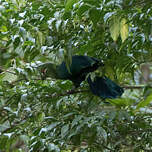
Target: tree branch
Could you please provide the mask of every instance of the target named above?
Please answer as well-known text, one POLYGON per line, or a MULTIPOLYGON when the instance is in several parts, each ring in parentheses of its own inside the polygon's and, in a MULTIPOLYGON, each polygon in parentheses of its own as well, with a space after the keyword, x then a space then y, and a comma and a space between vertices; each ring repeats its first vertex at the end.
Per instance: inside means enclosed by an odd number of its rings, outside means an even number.
POLYGON ((6 70, 1 67, 0 66, 0 71, 10 73, 16 75, 18 75, 14 72, 13 72, 6 70))
MULTIPOLYGON (((63 93, 58 94, 48 95, 48 97, 55 97, 66 96, 79 93, 90 92, 90 90, 88 89, 86 90, 70 90, 66 91, 63 93)), ((146 87, 152 88, 152 86, 121 86, 122 88, 127 89, 144 89, 146 87)))
MULTIPOLYGON (((149 86, 145 85, 147 86, 142 85, 136 86, 129 86, 125 85, 127 86, 123 85, 125 86, 121 86, 122 88, 127 89, 144 89, 145 87, 152 88, 152 86, 149 86)), ((68 90, 66 94, 70 94, 68 95, 72 94, 84 92, 89 92, 89 90, 78 90, 80 91, 76 90, 78 91, 72 90, 69 91, 68 90)), ((23 79, 16 80, 12 82, 12 84, 22 81, 31 81, 25 78, 21 78, 23 79)), ((6 70, 4 70, 1 66, 0 69, 2 72, 7 72, 12 74, 17 75, 16 73, 6 70)), ((30 79, 33 80, 43 80, 40 78, 36 78, 38 79, 30 79)), ((58 95, 61 96, 65 96, 62 94, 58 95)))
POLYGON ((122 88, 127 89, 144 89, 145 87, 152 88, 152 86, 148 86, 140 85, 138 86, 121 86, 122 88))
POLYGON ((139 133, 148 132, 152 133, 152 128, 145 128, 147 129, 137 130, 133 130, 129 131, 129 134, 133 134, 136 135, 137 134, 138 136, 139 133))

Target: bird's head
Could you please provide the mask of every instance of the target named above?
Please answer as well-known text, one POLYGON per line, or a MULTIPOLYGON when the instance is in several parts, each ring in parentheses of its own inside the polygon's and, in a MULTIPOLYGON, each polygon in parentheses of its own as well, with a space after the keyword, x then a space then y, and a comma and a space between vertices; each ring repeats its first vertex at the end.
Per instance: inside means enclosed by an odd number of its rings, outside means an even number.
POLYGON ((41 64, 39 67, 38 65, 38 69, 42 78, 42 79, 46 79, 46 77, 57 78, 57 76, 56 65, 52 63, 43 63, 45 64, 41 64))

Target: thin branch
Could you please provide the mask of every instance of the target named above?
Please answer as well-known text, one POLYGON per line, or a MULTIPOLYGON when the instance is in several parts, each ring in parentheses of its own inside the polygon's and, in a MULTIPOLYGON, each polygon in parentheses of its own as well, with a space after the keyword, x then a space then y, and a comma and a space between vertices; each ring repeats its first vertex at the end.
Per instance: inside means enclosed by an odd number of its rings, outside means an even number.
POLYGON ((8 70, 6 70, 1 67, 0 66, 0 70, 3 72, 12 73, 10 74, 17 75, 15 72, 12 72, 8 70))
POLYGON ((143 86, 122 86, 122 88, 127 89, 144 89, 145 87, 152 88, 152 86, 145 86, 141 85, 143 86))
MULTIPOLYGON (((86 90, 70 90, 63 93, 53 95, 49 95, 49 97, 57 97, 70 95, 79 93, 90 92, 90 90, 88 89, 86 90)), ((122 88, 127 89, 142 89, 146 87, 152 88, 152 86, 122 86, 122 88)))
MULTIPOLYGON (((136 85, 132 86, 126 86, 128 85, 124 86, 126 85, 120 87, 123 87, 121 88, 128 89, 144 89, 145 87, 152 88, 152 86, 149 86, 145 85, 147 86, 142 85, 134 86, 136 85)), ((11 83, 16 83, 22 81, 24 81, 37 80, 35 81, 40 80, 44 81, 40 78, 36 78, 28 80, 27 78, 21 78, 23 79, 16 80, 11 83)), ((84 92, 89 92, 89 90, 78 90, 80 91, 76 90, 70 90, 69 92, 68 90, 66 94, 72 94, 84 92)), ((62 94, 58 95, 61 96, 65 96, 62 94)), ((7 71, 5 72, 9 72, 11 71, 7 71)), ((17 74, 13 73, 11 74, 15 74, 15 75, 17 74)))
MULTIPOLYGON (((122 88, 127 89, 144 89, 145 87, 152 88, 152 86, 145 86, 141 85, 143 86, 139 85, 141 86, 121 86, 122 88)), ((41 78, 33 79, 28 80, 27 78, 21 78, 23 79, 16 80, 12 82, 12 84, 22 81, 38 80, 43 80, 41 78)), ((88 92, 90 90, 85 90, 77 91, 71 90, 66 93, 67 94, 71 94, 84 92, 88 92)), ((0 70, 4 72, 7 72, 12 74, 17 75, 16 73, 6 70, 5 70, 1 67, 0 66, 0 70)), ((61 94, 60 94, 59 96, 65 96, 61 94)))
POLYGON ((137 134, 138 136, 139 133, 148 132, 152 133, 152 128, 147 128, 144 130, 138 130, 136 131, 132 130, 134 131, 129 131, 130 134, 137 134))

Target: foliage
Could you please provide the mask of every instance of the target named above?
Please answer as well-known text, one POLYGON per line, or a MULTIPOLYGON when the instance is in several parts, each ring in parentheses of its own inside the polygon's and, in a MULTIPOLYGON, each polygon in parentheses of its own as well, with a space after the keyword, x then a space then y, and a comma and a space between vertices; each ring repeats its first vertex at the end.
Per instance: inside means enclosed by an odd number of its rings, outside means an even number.
POLYGON ((71 151, 152 151, 152 133, 151 104, 152 96, 150 75, 151 71, 152 45, 152 5, 150 0, 145 1, 141 0, 101 0, 97 1, 89 0, 60 0, 56 1, 50 0, 37 1, 29 0, 0 0, 0 102, 0 151, 63 151, 61 152, 71 151), (72 86, 72 82, 48 79, 49 80, 41 80, 40 74, 36 67, 40 63, 49 61, 59 63, 64 59, 68 67, 71 62, 71 58, 73 54, 85 54, 102 59, 105 65, 102 69, 98 69, 98 73, 102 74, 118 82, 126 88, 123 98, 104 101, 90 93, 87 83, 83 82, 81 86, 78 90, 71 90, 72 86), (145 112, 145 105, 147 107, 145 112))

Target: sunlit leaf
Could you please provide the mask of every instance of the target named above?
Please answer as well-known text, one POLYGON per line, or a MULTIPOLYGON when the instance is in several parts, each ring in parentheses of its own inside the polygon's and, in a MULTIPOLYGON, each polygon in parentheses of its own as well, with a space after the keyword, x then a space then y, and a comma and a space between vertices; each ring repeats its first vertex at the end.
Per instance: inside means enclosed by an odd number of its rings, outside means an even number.
POLYGON ((37 34, 38 38, 37 36, 38 41, 37 42, 39 46, 42 46, 43 44, 43 38, 44 40, 42 32, 38 31, 37 30, 37 34))
POLYGON ((109 99, 110 103, 111 103, 117 106, 129 106, 134 105, 132 104, 136 102, 136 100, 127 98, 118 98, 116 99, 109 99))
POLYGON ((1 26, 0 28, 0 32, 7 32, 7 27, 5 26, 1 26))
POLYGON ((125 18, 122 18, 120 22, 120 35, 123 43, 125 41, 129 34, 129 29, 127 21, 125 18))
POLYGON ((115 16, 112 16, 110 20, 109 25, 111 36, 114 41, 117 41, 118 38, 120 33, 120 20, 118 16, 114 15, 115 16))
POLYGON ((45 117, 45 113, 43 112, 41 113, 39 113, 37 117, 38 119, 38 121, 42 122, 43 121, 45 117))
POLYGON ((146 99, 139 102, 136 108, 138 111, 138 109, 146 106, 152 102, 152 94, 149 95, 149 97, 148 95, 146 99))

